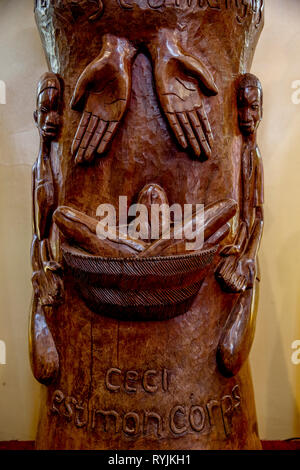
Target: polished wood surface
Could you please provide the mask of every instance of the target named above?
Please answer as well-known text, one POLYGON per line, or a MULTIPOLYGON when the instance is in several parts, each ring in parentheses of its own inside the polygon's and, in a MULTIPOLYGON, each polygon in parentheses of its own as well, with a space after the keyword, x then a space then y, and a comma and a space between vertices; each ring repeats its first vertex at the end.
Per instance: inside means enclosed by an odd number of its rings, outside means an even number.
POLYGON ((37 449, 260 449, 253 390, 248 358, 255 331, 259 278, 257 255, 263 227, 263 180, 262 161, 256 141, 256 131, 262 116, 262 88, 258 79, 249 73, 256 44, 263 26, 264 1, 260 0, 232 1, 122 0, 88 1, 36 0, 35 15, 49 68, 38 84, 35 120, 40 136, 40 151, 33 169, 33 233, 32 258, 34 291, 30 327, 30 349, 33 374, 44 385, 37 439, 37 449), (132 225, 132 213, 124 220, 119 211, 104 240, 99 234, 104 204, 118 208, 121 198, 126 197, 126 209, 143 205, 151 214, 157 204, 183 207, 190 204, 191 212, 184 220, 184 230, 192 229, 202 215, 203 245, 187 250, 187 236, 178 236, 177 211, 170 220, 170 238, 166 237, 164 222, 158 214, 157 236, 154 236, 153 221, 147 218, 140 228, 143 236, 137 237, 137 227, 132 225))

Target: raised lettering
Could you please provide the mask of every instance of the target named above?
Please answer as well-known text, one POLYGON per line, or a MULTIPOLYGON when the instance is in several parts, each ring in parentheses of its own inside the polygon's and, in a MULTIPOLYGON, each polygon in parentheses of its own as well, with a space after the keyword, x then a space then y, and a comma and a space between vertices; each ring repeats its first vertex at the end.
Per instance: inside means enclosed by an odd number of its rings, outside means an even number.
POLYGON ((138 379, 138 373, 135 371, 127 371, 125 375, 125 384, 124 382, 125 391, 128 393, 136 393, 138 389, 129 384, 132 382, 136 382, 138 379))
POLYGON ((147 0, 147 2, 150 8, 155 9, 157 9, 163 7, 165 3, 165 0, 147 0))
POLYGON ((190 410, 189 417, 190 424, 192 429, 197 432, 201 432, 204 428, 205 424, 206 414, 203 407, 201 406, 192 406, 190 410), (199 417, 196 421, 196 416, 198 414, 199 417))
POLYGON ((121 376, 121 370, 116 368, 111 368, 106 372, 105 384, 108 390, 113 391, 111 392, 116 392, 120 390, 120 385, 116 385, 111 383, 111 377, 113 374, 121 376))
POLYGON ((66 410, 63 414, 64 417, 69 421, 71 421, 73 416, 73 410, 71 405, 75 405, 77 404, 77 400, 74 398, 69 396, 67 397, 66 397, 64 405, 65 405, 65 410, 66 410))
POLYGON ((162 387, 165 392, 168 391, 169 384, 168 375, 168 371, 167 369, 163 369, 162 376, 162 387))
POLYGON ((55 404, 59 404, 59 405, 63 402, 65 397, 64 396, 63 392, 59 390, 56 390, 53 395, 53 398, 51 411, 55 414, 61 415, 59 410, 55 405, 55 404))
POLYGON ((88 423, 88 413, 87 408, 84 407, 84 406, 77 404, 75 407, 76 412, 75 415, 75 423, 76 427, 80 428, 85 427, 88 423), (86 417, 87 418, 83 419, 84 413, 86 410, 86 417))
POLYGON ((208 4, 208 6, 212 9, 222 10, 221 9, 221 7, 220 0, 207 0, 208 4))
POLYGON ((231 396, 229 395, 225 395, 221 400, 221 408, 223 421, 224 427, 224 431, 226 436, 229 436, 231 431, 230 428, 231 420, 231 416, 233 409, 233 401, 231 396))
POLYGON ((238 408, 239 407, 241 403, 241 399, 240 394, 239 385, 237 385, 233 387, 232 391, 232 395, 235 400, 236 400, 236 405, 235 403, 234 408, 238 408))
POLYGON ((133 9, 133 5, 132 5, 125 0, 118 0, 121 7, 122 8, 126 10, 128 10, 133 9))
POLYGON ((109 417, 110 417, 114 420, 115 424, 115 433, 119 433, 121 419, 120 416, 116 411, 112 410, 107 411, 101 410, 93 410, 92 429, 95 429, 96 425, 96 417, 99 415, 103 417, 103 428, 104 432, 107 432, 107 422, 109 417))
POLYGON ((155 376, 157 375, 157 371, 153 370, 149 370, 145 372, 143 378, 143 387, 146 392, 151 393, 155 393, 158 389, 157 385, 152 385, 154 384, 149 383, 149 379, 151 376, 155 376))
POLYGON ((179 413, 183 415, 184 416, 186 416, 185 407, 178 405, 179 406, 175 406, 171 411, 170 416, 170 427, 173 433, 176 434, 181 434, 187 431, 187 427, 186 425, 182 425, 180 428, 175 422, 176 415, 179 413))
POLYGON ((144 434, 147 434, 148 426, 150 420, 154 420, 156 421, 156 425, 157 435, 159 437, 161 436, 163 431, 162 426, 162 420, 159 414, 158 414, 154 412, 149 412, 145 411, 144 418, 144 429, 143 427, 144 434))
POLYGON ((128 412, 130 413, 126 413, 123 419, 123 431, 127 434, 132 436, 138 434, 140 425, 140 419, 138 414, 134 412, 128 412), (128 425, 130 422, 134 425, 131 427, 128 425))

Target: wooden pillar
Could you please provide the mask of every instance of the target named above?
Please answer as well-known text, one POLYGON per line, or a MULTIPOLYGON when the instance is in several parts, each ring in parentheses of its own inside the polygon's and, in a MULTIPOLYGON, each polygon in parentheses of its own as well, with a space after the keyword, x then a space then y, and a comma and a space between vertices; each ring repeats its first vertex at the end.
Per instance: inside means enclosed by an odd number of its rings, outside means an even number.
POLYGON ((42 449, 260 449, 248 356, 254 336, 259 278, 257 256, 263 223, 263 182, 261 158, 256 142, 256 131, 262 116, 262 90, 259 80, 249 73, 254 52, 263 24, 263 1, 115 0, 92 1, 36 0, 35 15, 50 70, 39 81, 35 118, 41 139, 40 153, 33 170, 33 197, 34 233, 32 253, 34 295, 30 327, 30 349, 33 374, 44 385, 36 447, 42 449), (171 220, 170 238, 164 237, 165 227, 159 218, 149 218, 154 205, 164 204, 190 205, 193 210, 186 218, 184 228, 201 219, 202 244, 191 249, 186 231, 176 239, 176 218, 171 220), (133 211, 127 219, 119 215, 119 202, 126 208, 138 203, 148 210, 147 229, 160 220, 157 237, 151 230, 138 237, 132 226, 133 211), (99 238, 99 222, 105 211, 110 203, 116 210, 116 219, 106 239, 99 238))

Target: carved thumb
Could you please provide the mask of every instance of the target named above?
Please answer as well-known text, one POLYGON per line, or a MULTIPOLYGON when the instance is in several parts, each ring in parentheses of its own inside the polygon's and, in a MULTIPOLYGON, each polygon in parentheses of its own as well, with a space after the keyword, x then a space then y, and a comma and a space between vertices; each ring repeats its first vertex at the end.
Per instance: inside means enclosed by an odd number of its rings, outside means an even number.
POLYGON ((209 93, 214 95, 218 94, 218 89, 216 84, 212 75, 205 65, 203 64, 201 60, 192 56, 188 55, 183 55, 179 60, 181 61, 186 70, 196 77, 207 90, 209 93))
POLYGON ((74 91, 70 104, 71 108, 75 110, 79 110, 83 108, 85 95, 88 90, 88 88, 90 81, 90 72, 89 68, 86 68, 83 72, 79 78, 74 91))

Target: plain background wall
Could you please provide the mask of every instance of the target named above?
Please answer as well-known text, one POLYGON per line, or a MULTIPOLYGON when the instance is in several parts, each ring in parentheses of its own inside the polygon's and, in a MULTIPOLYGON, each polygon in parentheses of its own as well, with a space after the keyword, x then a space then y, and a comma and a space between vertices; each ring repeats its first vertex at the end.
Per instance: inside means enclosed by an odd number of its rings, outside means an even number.
MULTIPOLYGON (((300 436, 300 366, 292 363, 292 343, 300 337, 300 222, 299 218, 300 184, 300 106, 292 103, 292 83, 300 78, 300 0, 266 0, 266 12, 265 27, 257 49, 252 71, 260 77, 264 87, 264 119, 259 132, 259 143, 264 161, 265 177, 265 231, 260 253, 262 276, 260 305, 256 337, 251 357, 260 433, 263 439, 284 439, 300 436)), ((29 256, 31 237, 31 167, 38 153, 38 136, 31 116, 35 106, 35 89, 39 77, 47 68, 40 41, 33 19, 33 0, 0 0, 0 79, 6 83, 6 103, 0 105, 0 339, 6 343, 7 365, 0 365, 0 441, 14 439, 23 440, 34 439, 38 413, 40 387, 32 378, 28 358, 27 332, 29 309, 31 298, 31 270, 29 256)))

